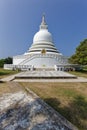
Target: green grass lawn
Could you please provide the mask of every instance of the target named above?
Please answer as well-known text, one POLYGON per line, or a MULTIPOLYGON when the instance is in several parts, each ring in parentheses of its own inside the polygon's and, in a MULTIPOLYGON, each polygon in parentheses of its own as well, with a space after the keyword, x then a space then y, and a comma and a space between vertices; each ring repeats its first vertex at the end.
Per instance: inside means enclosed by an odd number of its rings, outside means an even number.
POLYGON ((47 103, 60 113, 71 122, 75 125, 81 130, 86 130, 87 128, 87 83, 42 83, 44 82, 40 83, 34 83, 30 82, 32 83, 22 83, 20 84, 24 87, 26 87, 30 89, 34 92, 39 96, 47 103))
POLYGON ((9 70, 5 70, 2 68, 0 68, 0 78, 3 78, 9 75, 15 74, 19 72, 17 71, 9 70))
POLYGON ((68 73, 70 73, 80 77, 84 77, 87 78, 87 70, 83 70, 85 71, 72 71, 68 73))

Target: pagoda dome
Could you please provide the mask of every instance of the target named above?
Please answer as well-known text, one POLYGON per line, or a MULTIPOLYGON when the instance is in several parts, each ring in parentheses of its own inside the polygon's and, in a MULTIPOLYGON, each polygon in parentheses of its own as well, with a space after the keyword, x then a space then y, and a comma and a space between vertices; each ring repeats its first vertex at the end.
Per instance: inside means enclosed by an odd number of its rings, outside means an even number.
POLYGON ((33 43, 29 49, 26 54, 32 53, 30 54, 36 54, 41 53, 44 49, 46 53, 59 53, 56 48, 53 41, 51 33, 48 31, 48 26, 45 21, 45 17, 43 14, 41 25, 40 23, 40 28, 38 32, 34 35, 33 42, 33 43))
POLYGON ((48 26, 45 21, 45 16, 43 14, 42 21, 40 26, 40 30, 34 35, 33 42, 34 44, 37 43, 49 42, 53 43, 52 36, 50 32, 48 30, 48 26))
POLYGON ((46 42, 53 42, 51 33, 47 31, 49 30, 45 29, 41 29, 41 30, 37 32, 34 36, 33 41, 34 45, 36 43, 40 43, 43 42, 41 43, 46 42))

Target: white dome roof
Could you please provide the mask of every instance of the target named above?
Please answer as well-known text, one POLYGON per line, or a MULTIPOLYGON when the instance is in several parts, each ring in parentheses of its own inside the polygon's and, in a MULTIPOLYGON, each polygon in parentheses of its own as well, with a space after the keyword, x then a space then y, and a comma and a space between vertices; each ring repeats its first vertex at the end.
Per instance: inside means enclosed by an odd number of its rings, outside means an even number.
POLYGON ((41 29, 40 31, 35 34, 33 39, 33 43, 41 42, 45 41, 46 42, 53 42, 51 33, 47 31, 49 30, 46 29, 41 29))
POLYGON ((45 17, 43 15, 42 20, 42 21, 40 25, 40 30, 35 34, 33 39, 33 43, 30 48, 29 47, 28 53, 32 53, 35 54, 43 52, 41 51, 45 49, 46 51, 46 53, 59 53, 56 48, 53 42, 52 36, 50 32, 48 30, 48 26, 45 21, 45 17))

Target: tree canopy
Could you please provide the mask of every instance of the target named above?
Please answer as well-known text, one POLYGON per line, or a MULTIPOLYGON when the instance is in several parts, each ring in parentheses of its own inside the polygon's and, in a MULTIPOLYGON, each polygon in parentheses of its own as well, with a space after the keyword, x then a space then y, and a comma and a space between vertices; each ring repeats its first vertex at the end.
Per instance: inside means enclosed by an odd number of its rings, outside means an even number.
POLYGON ((12 58, 10 57, 4 59, 0 59, 0 67, 3 67, 4 64, 12 64, 12 58))
POLYGON ((87 39, 83 40, 85 41, 80 42, 80 44, 76 49, 75 54, 74 54, 69 58, 69 62, 74 64, 87 65, 87 39))

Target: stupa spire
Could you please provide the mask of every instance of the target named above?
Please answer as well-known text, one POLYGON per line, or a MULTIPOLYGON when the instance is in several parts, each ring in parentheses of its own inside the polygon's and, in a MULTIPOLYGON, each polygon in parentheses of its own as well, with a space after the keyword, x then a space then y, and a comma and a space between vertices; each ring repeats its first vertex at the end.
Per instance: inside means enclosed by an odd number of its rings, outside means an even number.
POLYGON ((42 24, 45 24, 46 26, 45 18, 45 14, 43 12, 42 20, 42 24))
POLYGON ((40 29, 48 29, 48 27, 45 20, 45 14, 43 13, 42 17, 42 21, 40 27, 40 29))

